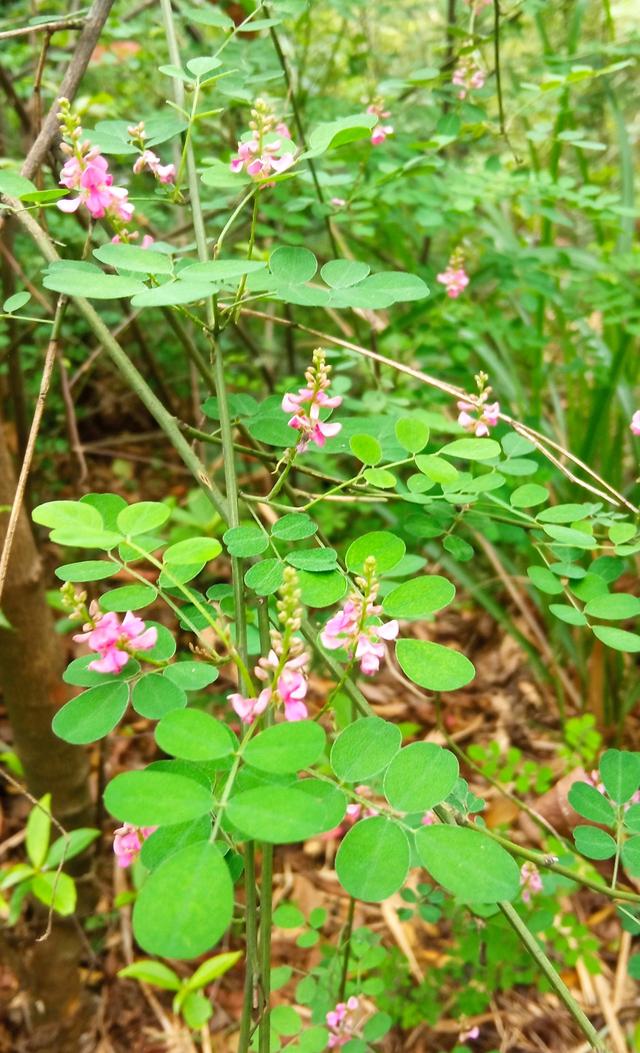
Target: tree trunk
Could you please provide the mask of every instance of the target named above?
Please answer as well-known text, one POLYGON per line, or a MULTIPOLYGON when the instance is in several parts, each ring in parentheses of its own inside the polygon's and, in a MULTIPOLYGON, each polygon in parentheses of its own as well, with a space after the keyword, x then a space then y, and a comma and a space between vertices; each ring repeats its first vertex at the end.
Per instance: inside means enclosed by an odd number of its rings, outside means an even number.
MULTIPOLYGON (((63 825, 71 827, 88 823, 92 809, 88 777, 88 759, 85 750, 62 742, 51 731, 51 721, 56 711, 69 695, 62 679, 64 659, 60 640, 55 632, 52 614, 46 600, 41 561, 35 545, 26 513, 22 511, 14 539, 2 601, 2 609, 12 628, 0 630, 0 687, 13 733, 15 749, 23 765, 28 788, 36 797, 51 791, 54 812, 63 825)), ((3 430, 0 426, 0 506, 11 507, 15 486, 13 469, 3 430)), ((0 513, 0 549, 3 543, 9 513, 0 513)))

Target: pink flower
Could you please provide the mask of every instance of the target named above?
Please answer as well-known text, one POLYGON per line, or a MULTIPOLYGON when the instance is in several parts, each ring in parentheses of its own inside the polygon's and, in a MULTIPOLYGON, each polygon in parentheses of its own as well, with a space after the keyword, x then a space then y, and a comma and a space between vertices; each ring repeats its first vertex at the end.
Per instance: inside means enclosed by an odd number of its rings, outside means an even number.
POLYGON ((430 825, 434 825, 437 821, 434 811, 427 811, 422 817, 421 821, 421 825, 429 826, 430 825))
POLYGON ((542 890, 543 886, 542 880, 538 870, 534 863, 527 861, 522 866, 520 872, 520 884, 522 891, 522 900, 527 904, 531 903, 532 896, 538 893, 542 890))
POLYGON ((101 657, 89 663, 88 669, 103 673, 118 673, 127 663, 131 654, 152 649, 157 641, 157 631, 155 627, 146 628, 145 623, 131 612, 127 612, 121 624, 118 614, 114 612, 108 612, 100 617, 95 624, 85 627, 85 631, 72 637, 77 642, 86 642, 90 650, 97 652, 101 657))
POLYGON ((58 209, 67 213, 75 212, 81 205, 85 205, 94 219, 100 219, 109 213, 126 222, 131 219, 135 208, 128 202, 128 190, 113 185, 113 178, 108 169, 108 163, 102 155, 90 151, 83 157, 73 156, 64 165, 61 174, 60 184, 80 191, 76 198, 65 198, 57 202, 58 209))
POLYGON ((468 1030, 460 1032, 457 1040, 461 1043, 465 1043, 468 1041, 477 1039, 480 1035, 480 1030, 478 1026, 474 1026, 468 1030))
POLYGON ((332 197, 330 201, 331 205, 337 208, 343 208, 347 203, 345 199, 338 197, 332 197))
POLYGON ((477 437, 483 437, 489 435, 489 429, 496 426, 499 420, 500 410, 499 402, 477 405, 461 400, 456 404, 460 412, 458 416, 458 424, 477 437))
POLYGON ((630 424, 630 429, 634 435, 639 436, 640 434, 640 410, 636 410, 633 415, 630 424))
POLYGON ((320 409, 335 409, 342 404, 342 396, 331 396, 327 393, 330 385, 330 367, 326 365, 323 352, 318 348, 313 354, 312 364, 305 373, 306 385, 299 389, 297 393, 286 393, 283 397, 281 405, 284 412, 293 414, 288 421, 288 426, 302 433, 295 449, 300 453, 305 452, 310 443, 314 443, 320 449, 326 444, 326 439, 335 436, 340 432, 342 425, 336 422, 331 423, 320 420, 320 409))
POLYGON ((292 138, 291 133, 287 125, 284 121, 280 121, 275 127, 275 133, 282 137, 289 140, 292 138))
POLYGON ((328 1039, 328 1048, 332 1049, 344 1046, 354 1036, 354 1024, 352 1020, 352 1015, 359 1007, 359 999, 352 996, 345 1002, 338 1003, 335 1008, 326 1014, 326 1022, 331 1032, 328 1039))
POLYGON ((363 596, 354 593, 338 613, 328 620, 321 634, 321 641, 328 650, 344 649, 352 660, 359 660, 361 672, 365 675, 370 676, 378 672, 380 663, 386 653, 383 641, 395 640, 399 631, 397 619, 381 624, 369 624, 369 617, 380 615, 382 608, 375 604, 375 593, 363 596))
POLYGON ((288 662, 284 667, 277 681, 277 692, 284 706, 286 720, 291 722, 307 719, 308 711, 304 701, 308 688, 307 679, 299 669, 292 668, 288 662))
POLYGON ((446 286, 447 295, 451 298, 457 298, 469 284, 469 278, 463 266, 453 267, 449 263, 444 272, 437 274, 437 281, 446 286))
MULTIPOLYGON (((230 160, 230 168, 232 172, 237 173, 245 169, 250 176, 255 179, 265 179, 273 172, 280 174, 292 166, 295 162, 295 156, 292 151, 281 152, 283 146, 280 139, 261 145, 257 138, 253 137, 238 143, 237 155, 230 160)), ((290 134, 286 125, 278 125, 276 130, 280 129, 279 134, 286 140, 290 139, 290 134)))
POLYGON ((394 129, 392 125, 382 123, 384 119, 390 116, 390 111, 384 108, 384 104, 379 100, 375 103, 370 104, 367 108, 367 113, 375 115, 378 119, 379 123, 375 125, 372 131, 370 139, 371 144, 375 146, 381 145, 386 139, 390 135, 394 134, 394 129))
POLYGON ((452 76, 452 84, 460 88, 458 94, 458 98, 464 100, 471 89, 481 89, 485 83, 485 72, 471 59, 465 59, 455 69, 452 76))
POLYGON ((130 824, 126 824, 116 830, 114 834, 113 849, 117 859, 117 865, 122 868, 128 868, 134 861, 141 849, 143 841, 159 828, 155 826, 138 828, 130 824))
POLYGON ((239 693, 234 693, 228 696, 234 710, 244 724, 249 725, 253 723, 257 716, 261 715, 267 707, 271 699, 271 690, 266 688, 255 698, 248 698, 239 693))
POLYGON ((161 184, 171 184, 175 182, 176 170, 174 164, 162 165, 158 156, 151 149, 145 149, 136 160, 133 166, 133 170, 134 174, 139 174, 147 169, 153 173, 161 184))

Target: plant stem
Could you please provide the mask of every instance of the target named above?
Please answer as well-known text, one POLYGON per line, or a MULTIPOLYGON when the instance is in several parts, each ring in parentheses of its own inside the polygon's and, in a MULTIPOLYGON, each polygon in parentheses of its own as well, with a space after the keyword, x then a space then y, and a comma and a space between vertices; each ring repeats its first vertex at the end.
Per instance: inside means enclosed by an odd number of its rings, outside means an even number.
POLYGON ((248 841, 245 847, 244 860, 245 907, 245 935, 247 951, 243 1004, 237 1053, 247 1053, 251 1037, 255 987, 257 976, 258 953, 257 942, 257 912, 255 866, 255 849, 253 841, 248 841))
POLYGON ((262 875, 260 901, 260 923, 259 942, 260 978, 263 1002, 259 1025, 259 1053, 270 1053, 270 976, 271 954, 272 900, 273 848, 272 844, 264 844, 262 854, 262 875))
POLYGON ((529 930, 512 905, 506 902, 500 902, 498 906, 524 946, 549 981, 556 993, 562 1001, 590 1043, 595 1053, 608 1053, 607 1048, 600 1040, 598 1033, 575 999, 534 936, 529 930))
POLYGON ((350 896, 349 901, 349 905, 344 937, 344 947, 340 983, 337 1002, 343 1002, 345 999, 345 994, 348 975, 350 956, 355 907, 355 901, 354 897, 350 896))

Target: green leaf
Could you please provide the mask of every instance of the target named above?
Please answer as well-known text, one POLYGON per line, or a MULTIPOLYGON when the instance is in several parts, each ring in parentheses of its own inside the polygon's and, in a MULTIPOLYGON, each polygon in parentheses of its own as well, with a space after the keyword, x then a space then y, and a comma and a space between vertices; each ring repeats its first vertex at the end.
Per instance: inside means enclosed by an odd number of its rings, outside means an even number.
POLYGON ((189 979, 187 985, 189 989, 196 989, 204 987, 208 985, 231 969, 242 957, 242 951, 236 951, 232 952, 223 952, 203 962, 189 979))
POLYGON ((370 266, 365 263, 352 260, 345 260, 339 259, 330 261, 321 268, 321 276, 328 286, 335 289, 340 289, 352 286, 363 280, 370 272, 370 266))
POLYGON ((444 577, 437 575, 422 575, 401 584, 386 595, 383 601, 384 612, 392 618, 410 619, 423 618, 447 606, 455 596, 455 586, 444 577))
POLYGON ((429 294, 429 288, 423 280, 416 275, 400 272, 391 271, 387 272, 379 272, 370 276, 362 283, 362 287, 366 288, 367 292, 389 297, 392 303, 420 300, 426 298, 429 294))
POLYGON ((182 982, 175 972, 163 963, 148 959, 141 959, 119 970, 117 976, 124 979, 134 979, 144 983, 148 983, 165 990, 178 990, 182 982))
POLYGON ((324 750, 326 739, 325 733, 319 725, 311 721, 298 721, 274 725, 264 730, 248 742, 243 753, 245 762, 256 769, 274 774, 283 774, 297 772, 310 767, 320 758, 324 750))
POLYGON ((341 781, 359 783, 377 774, 386 768, 399 751, 402 740, 401 730, 395 725, 378 717, 359 718, 346 727, 336 739, 331 750, 330 763, 336 775, 341 781))
POLYGON ((16 198, 20 199, 25 195, 37 192, 37 187, 27 178, 17 173, 2 169, 0 172, 0 193, 16 198))
POLYGON ((629 523, 618 523, 613 525, 609 528, 608 533, 610 539, 614 545, 623 544, 636 536, 636 528, 635 524, 629 523))
POLYGON ((217 8, 198 8, 188 5, 181 6, 181 13, 184 17, 201 24, 223 29, 234 29, 234 23, 232 19, 217 8))
POLYGON ((440 451, 441 455, 473 461, 481 461, 493 459, 500 456, 500 445, 494 440, 487 438, 462 438, 446 444, 440 451))
POLYGON ((414 417, 403 417, 398 420, 395 425, 395 434, 398 441, 403 448, 409 452, 415 454, 420 452, 427 444, 429 437, 429 428, 420 418, 414 417))
POLYGON ((583 613, 572 606, 568 604, 550 604, 549 610, 554 615, 567 624, 574 626, 583 626, 589 624, 583 613))
POLYGON ((346 566, 353 573, 362 573, 365 560, 371 556, 376 559, 376 574, 382 574, 391 570, 405 555, 406 547, 403 541, 394 534, 384 531, 375 531, 366 534, 357 539, 349 546, 346 556, 346 566))
POLYGON ((269 541, 268 536, 263 529, 256 525, 248 525, 228 529, 223 536, 223 541, 230 555, 234 557, 243 558, 259 555, 269 547, 269 541))
POLYGON ((597 625, 591 627, 594 635, 605 645, 617 650, 629 653, 635 653, 640 652, 640 635, 616 627, 597 625))
POLYGON ((285 515, 274 524, 271 530, 272 536, 280 540, 289 541, 298 541, 314 535, 318 529, 318 525, 306 514, 302 512, 289 513, 285 515))
POLYGON ((365 479, 370 485, 380 489, 389 489, 395 487, 397 481, 393 473, 385 469, 379 468, 367 468, 363 474, 365 479))
POLYGON ((164 525, 171 515, 171 509, 166 505, 159 502, 144 501, 127 507, 118 514, 117 521, 118 529, 127 537, 150 533, 164 525))
POLYGON ((148 870, 153 870, 169 856, 188 845, 210 840, 211 830, 211 817, 207 814, 185 822, 161 826, 143 841, 140 857, 142 863, 148 870))
POLYGON ((51 794, 44 795, 32 809, 27 820, 26 831, 26 849, 27 855, 34 868, 40 868, 43 864, 48 852, 51 827, 51 794))
POLYGON ((608 749, 601 755, 599 768, 600 776, 607 792, 613 801, 619 804, 627 803, 640 786, 640 754, 614 749, 608 749))
POLYGON ((574 837, 577 850, 583 855, 590 859, 605 860, 613 857, 616 852, 616 841, 609 834, 595 826, 576 826, 574 830, 574 837))
POLYGON ((548 500, 549 494, 548 490, 544 487, 537 484, 530 483, 519 486, 510 496, 510 502, 513 507, 520 508, 524 508, 533 507, 548 500))
POLYGON ((545 522, 553 524, 560 524, 573 523, 586 518, 590 513, 593 506, 588 504, 558 504, 542 510, 536 517, 539 522, 545 522))
POLYGON ((542 524, 545 533, 555 541, 563 545, 580 548, 589 549, 597 548, 597 541, 592 535, 579 530, 559 525, 547 524, 542 524))
POLYGON ((131 301, 133 306, 137 308, 150 307, 176 306, 194 303, 207 299, 212 296, 214 290, 212 285, 201 281, 179 279, 174 281, 169 281, 150 290, 143 286, 144 291, 137 290, 131 301))
POLYGON ((121 612, 136 611, 154 602, 157 597, 157 591, 153 586, 144 584, 130 584, 111 590, 103 595, 100 601, 102 609, 107 612, 121 612))
POLYGON ((189 71, 197 77, 202 77, 218 67, 222 64, 222 60, 214 56, 206 56, 204 57, 197 57, 187 61, 186 66, 189 71))
POLYGON ((359 821, 347 832, 338 849, 335 865, 338 878, 341 884, 352 897, 365 902, 381 902, 401 888, 407 877, 410 864, 410 847, 404 831, 391 820, 378 816, 359 821))
POLYGON ((84 852, 88 846, 100 836, 100 831, 92 828, 75 828, 66 837, 61 836, 54 841, 49 850, 44 864, 47 869, 56 869, 64 858, 65 862, 84 852))
POLYGON ((273 595, 284 581, 284 564, 279 560, 274 558, 261 561, 248 569, 245 575, 245 584, 260 596, 273 595))
POLYGON ((34 894, 39 900, 47 906, 53 906, 54 910, 62 916, 68 916, 74 913, 77 899, 75 882, 65 872, 43 872, 36 875, 31 882, 31 887, 34 894))
POLYGON ((250 435, 255 439, 268 445, 279 447, 289 447, 298 441, 298 432, 287 424, 287 418, 281 413, 276 414, 270 413, 258 414, 246 423, 246 427, 250 435))
POLYGON ((208 813, 213 805, 210 789, 191 779, 181 775, 148 769, 120 773, 108 784, 104 796, 105 805, 110 814, 121 821, 138 826, 149 826, 182 823, 208 813))
POLYGON ((62 268, 52 265, 43 278, 43 285, 47 289, 73 297, 81 297, 91 299, 113 299, 144 294, 145 286, 141 281, 132 278, 106 274, 97 267, 83 268, 66 267, 62 268))
POLYGON ((52 726, 54 733, 64 741, 74 744, 88 744, 106 736, 121 720, 127 708, 129 697, 129 691, 125 682, 113 682, 91 688, 68 702, 54 716, 52 726))
POLYGON ((622 620, 637 617, 640 613, 640 599, 630 594, 620 593, 606 594, 607 593, 595 597, 587 602, 584 612, 591 617, 615 620, 622 620))
POLYGON ((25 290, 14 294, 4 301, 2 308, 3 311, 9 314, 13 313, 19 310, 27 304, 31 298, 31 294, 25 290))
POLYGON ((201 690, 216 680, 219 675, 218 668, 203 661, 187 661, 177 661, 163 670, 163 676, 185 691, 201 690))
POLYGON ((183 710, 187 703, 187 697, 182 687, 158 672, 153 672, 142 676, 133 687, 131 701, 136 712, 149 719, 158 720, 170 713, 177 710, 183 710))
POLYGON ((458 471, 455 467, 438 455, 421 454, 415 457, 416 467, 434 483, 447 485, 455 483, 459 475, 458 471))
POLYGON ((107 242, 93 251, 93 255, 101 262, 117 269, 141 273, 148 275, 172 274, 172 260, 170 256, 154 250, 141 248, 132 244, 107 242))
POLYGON ((211 949, 223 935, 231 923, 233 908, 233 887, 229 870, 217 847, 208 841, 188 846, 170 856, 149 875, 138 894, 133 913, 133 930, 138 943, 146 952, 174 959, 195 958, 211 949))
POLYGON ((324 572, 329 571, 335 568, 337 559, 337 554, 335 550, 331 548, 311 548, 294 551, 287 554, 285 558, 287 563, 297 569, 312 572, 324 572))
POLYGON ((622 860, 626 870, 631 876, 636 877, 640 876, 640 835, 629 839, 623 844, 621 852, 622 860))
POLYGON ((546 567, 538 566, 531 566, 527 568, 527 575, 536 588, 548 595, 559 595, 563 593, 563 585, 555 574, 546 567))
POLYGON ((55 573, 58 578, 65 582, 87 582, 103 580, 114 575, 118 569, 117 565, 109 561, 97 560, 89 560, 67 564, 56 568, 55 573))
POLYGON ((459 765, 456 757, 452 752, 432 743, 417 742, 402 748, 391 761, 384 778, 384 793, 390 805, 398 811, 409 812, 427 811, 444 800, 452 790, 459 776, 459 765))
POLYGON ((168 754, 183 759, 196 761, 213 760, 225 757, 233 752, 234 744, 232 736, 225 725, 206 712, 194 709, 174 709, 161 719, 155 730, 155 738, 158 746, 168 754))
POLYGON ((473 903, 495 903, 501 901, 511 901, 518 896, 520 888, 520 874, 517 864, 504 848, 481 831, 450 825, 422 826, 416 833, 415 837, 418 854, 423 864, 435 881, 461 901, 473 903))
POLYGON ((301 157, 316 157, 333 148, 364 138, 369 138, 377 119, 373 114, 357 114, 317 125, 311 132, 308 139, 308 149, 301 157))
POLYGON ((307 248, 281 246, 273 251, 269 258, 269 268, 271 272, 279 281, 289 284, 300 284, 311 280, 317 272, 317 261, 315 255, 307 248))
POLYGON ((349 447, 356 458, 364 464, 371 465, 375 465, 382 459, 382 450, 380 444, 376 438, 367 434, 360 434, 352 436, 349 440, 349 447))
POLYGON ((412 639, 403 639, 396 642, 396 655, 399 665, 410 680, 422 687, 432 691, 453 691, 471 682, 475 676, 475 667, 462 653, 432 642, 412 639))
POLYGON ((335 788, 321 783, 323 790, 315 796, 315 780, 305 779, 291 787, 274 784, 267 789, 260 787, 242 791, 231 798, 227 810, 228 817, 235 827, 246 837, 275 844, 294 843, 328 831, 340 822, 346 810, 346 801, 343 795, 337 794, 341 801, 336 823, 335 788), (325 802, 325 792, 332 795, 325 802))
POLYGON ((276 1034, 289 1037, 296 1035, 301 1031, 302 1023, 299 1014, 290 1006, 282 1004, 273 1007, 270 1011, 269 1018, 270 1025, 276 1034))
POLYGON ((615 822, 615 812, 609 801, 593 786, 584 782, 576 782, 570 788, 568 795, 569 802, 574 810, 581 816, 594 822, 601 823, 612 827, 615 822))
POLYGON ((301 594, 301 601, 305 606, 313 608, 324 608, 332 605, 342 599, 347 591, 348 585, 347 578, 338 569, 320 573, 303 570, 298 572, 298 584, 301 594))
POLYGON ((222 547, 218 539, 205 537, 196 537, 180 541, 168 547, 165 551, 163 556, 164 562, 170 566, 176 566, 205 563, 216 558, 222 551, 222 547))
POLYGON ((273 915, 273 922, 277 927, 287 929, 295 929, 304 926, 306 921, 305 916, 299 908, 294 904, 290 902, 283 902, 278 905, 273 915))
MULTIPOLYGON (((195 1031, 200 1030, 213 1015, 213 1007, 209 999, 200 992, 188 991, 181 998, 179 1010, 189 1028, 195 1031)), ((174 999, 174 1004, 177 1000, 178 999, 174 999)))

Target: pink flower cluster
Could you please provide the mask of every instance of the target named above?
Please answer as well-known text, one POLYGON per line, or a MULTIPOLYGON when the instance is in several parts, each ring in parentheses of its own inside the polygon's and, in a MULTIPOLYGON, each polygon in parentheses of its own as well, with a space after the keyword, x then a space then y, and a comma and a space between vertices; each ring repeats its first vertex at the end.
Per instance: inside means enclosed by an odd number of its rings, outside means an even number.
POLYGON ((63 199, 57 202, 58 209, 66 213, 74 213, 83 203, 95 220, 110 214, 125 222, 130 220, 135 209, 128 201, 128 190, 113 185, 113 177, 108 169, 108 162, 99 152, 98 148, 92 148, 86 142, 65 162, 60 175, 60 184, 70 189, 78 191, 78 196, 63 199))
POLYGON ((365 577, 357 580, 363 593, 354 591, 339 612, 328 620, 321 634, 321 641, 328 650, 342 649, 346 651, 351 661, 359 661, 361 673, 370 677, 379 671, 380 663, 385 654, 385 641, 393 640, 398 636, 399 625, 396 619, 385 623, 371 623, 370 618, 378 618, 382 611, 382 607, 376 603, 377 585, 375 578, 375 561, 370 558, 365 562, 365 577))
POLYGON ((118 614, 110 611, 100 617, 92 624, 85 626, 82 633, 74 635, 74 641, 87 643, 89 649, 99 654, 100 658, 89 663, 88 669, 102 673, 118 673, 126 664, 132 653, 153 649, 157 641, 157 631, 155 627, 146 628, 144 621, 128 611, 121 624, 118 614))
POLYGON ((522 899, 524 903, 530 904, 532 897, 542 891, 543 886, 542 879, 538 870, 534 863, 527 861, 522 866, 520 872, 520 882, 522 899))
POLYGON ((147 170, 151 171, 161 184, 174 184, 176 175, 175 165, 171 163, 166 165, 162 165, 158 156, 151 149, 144 149, 133 165, 133 170, 134 174, 139 174, 147 170))
POLYGON ((125 868, 131 866, 141 849, 143 841, 159 828, 155 826, 139 828, 130 824, 126 824, 116 830, 114 834, 113 849, 116 856, 118 867, 125 868))
POLYGON ((454 299, 458 298, 469 284, 469 277, 466 272, 463 263, 457 264, 453 264, 451 260, 445 270, 437 275, 437 281, 445 286, 447 296, 454 299))
POLYGON ((390 135, 394 134, 394 129, 392 125, 381 123, 390 116, 390 112, 384 108, 384 105, 380 100, 371 104, 367 108, 367 113, 375 115, 378 121, 372 131, 370 139, 371 144, 375 146, 381 145, 386 139, 390 135))
POLYGON ((339 1002, 334 1009, 326 1013, 326 1022, 331 1031, 328 1040, 328 1048, 332 1049, 342 1047, 353 1038, 354 1030, 354 1023, 350 1015, 359 1008, 359 998, 352 996, 345 1002, 339 1002))
POLYGON ((232 707, 243 723, 250 724, 265 711, 270 702, 279 702, 283 705, 285 721, 297 721, 306 719, 308 712, 305 702, 308 686, 305 670, 308 663, 308 655, 304 651, 283 663, 273 647, 266 658, 261 658, 254 671, 256 677, 261 681, 273 680, 275 674, 275 682, 266 687, 254 698, 245 697, 240 693, 233 693, 229 697, 232 707))
POLYGON ((485 72, 471 60, 461 62, 456 68, 453 73, 452 80, 453 85, 459 88, 457 95, 460 100, 465 99, 470 90, 483 88, 485 81, 485 72))
POLYGON ((632 433, 636 436, 640 436, 640 410, 636 410, 633 415, 629 426, 632 433))
POLYGON ((297 394, 287 392, 282 399, 282 410, 293 415, 287 422, 290 427, 300 432, 300 438, 296 447, 297 452, 304 453, 311 442, 320 448, 324 447, 327 438, 333 437, 340 432, 342 425, 336 422, 325 422, 320 420, 320 412, 322 408, 331 409, 338 407, 342 401, 341 396, 331 396, 327 394, 330 383, 329 375, 330 367, 326 365, 323 352, 319 348, 314 352, 312 364, 305 373, 306 385, 298 390, 297 394))
POLYGON ((499 420, 500 408, 499 402, 487 403, 478 406, 463 400, 456 402, 459 410, 458 424, 477 437, 483 437, 489 435, 489 429, 496 426, 499 420))
POLYGON ((244 169, 253 179, 266 179, 274 172, 280 174, 292 166, 295 162, 295 154, 290 150, 283 153, 283 139, 290 140, 290 133, 286 125, 282 123, 275 128, 279 132, 280 138, 267 142, 260 143, 259 139, 253 137, 238 143, 237 154, 231 159, 230 168, 232 172, 237 173, 244 169))

